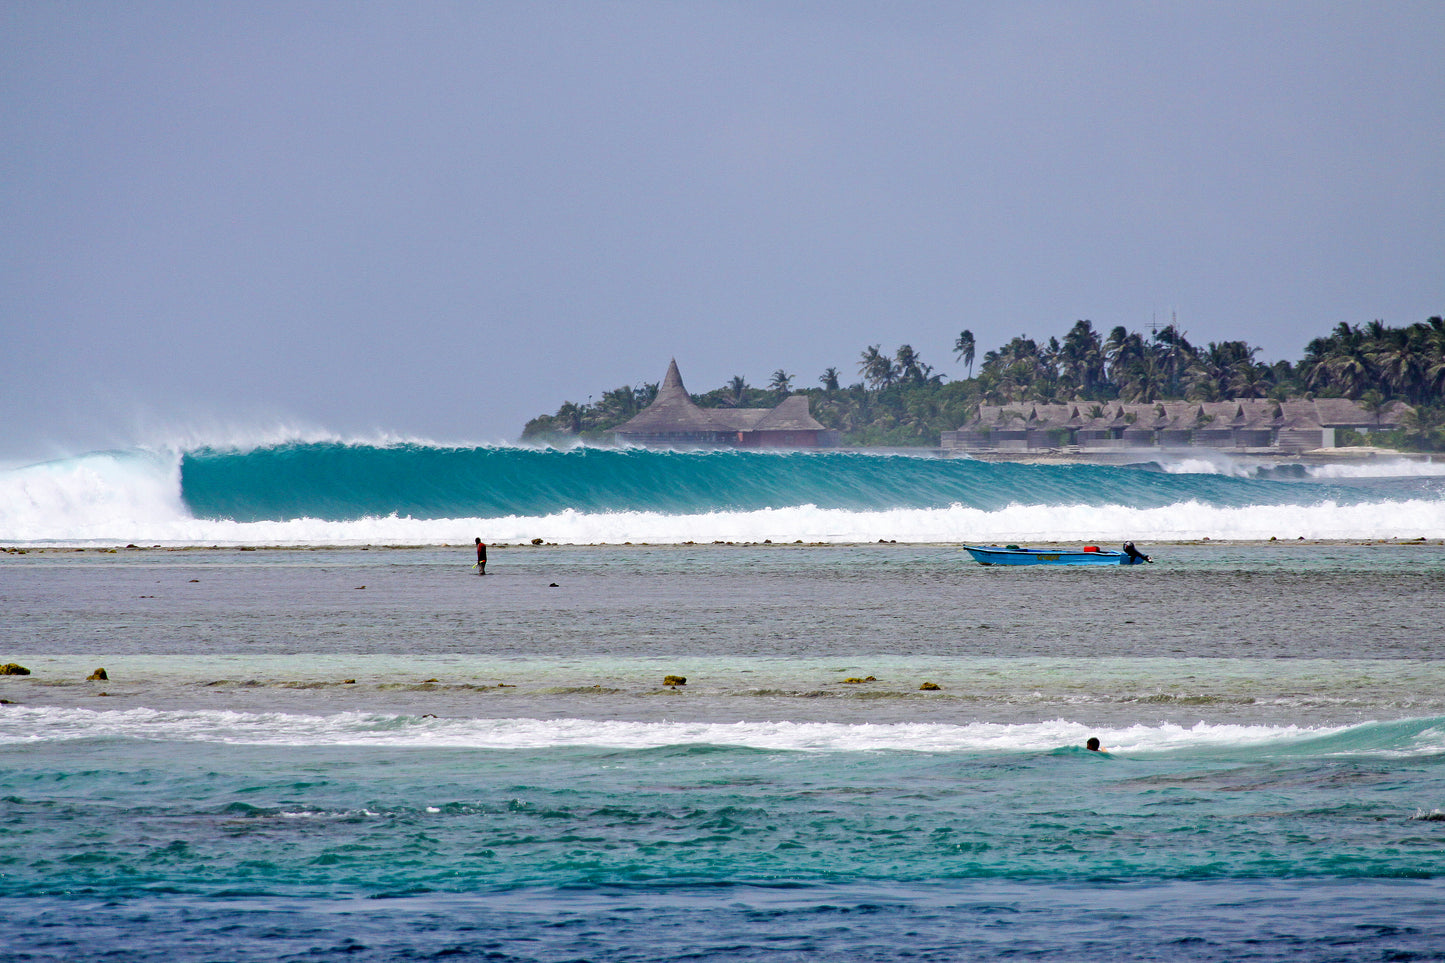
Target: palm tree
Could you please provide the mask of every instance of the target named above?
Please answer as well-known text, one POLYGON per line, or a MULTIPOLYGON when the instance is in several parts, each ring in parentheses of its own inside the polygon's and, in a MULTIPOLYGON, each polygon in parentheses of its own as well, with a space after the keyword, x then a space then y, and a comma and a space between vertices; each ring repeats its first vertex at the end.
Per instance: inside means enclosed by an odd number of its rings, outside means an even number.
POLYGON ((1124 400, 1136 403, 1145 403, 1154 402, 1163 397, 1166 381, 1164 368, 1159 358, 1151 353, 1142 357, 1129 361, 1123 371, 1113 376, 1120 389, 1120 395, 1124 400))
POLYGON ((1418 388, 1422 379, 1424 364, 1424 357, 1406 329, 1390 329, 1384 336, 1374 341, 1366 355, 1379 373, 1380 380, 1392 393, 1414 400, 1419 398, 1418 388))
POLYGON ((1327 393, 1335 393, 1354 398, 1374 379, 1365 355, 1366 339, 1363 329, 1353 327, 1345 322, 1339 322, 1328 337, 1314 339, 1308 343, 1305 358, 1300 365, 1300 374, 1307 388, 1327 393))
POLYGON ((1177 395, 1181 377, 1189 362, 1196 354, 1194 349, 1173 323, 1158 331, 1154 341, 1155 350, 1159 353, 1167 378, 1165 390, 1171 395, 1177 395))
POLYGON ((1121 385, 1121 377, 1133 362, 1143 357, 1146 349, 1142 337, 1136 333, 1132 333, 1122 326, 1117 326, 1112 329, 1104 345, 1104 356, 1108 371, 1107 379, 1116 386, 1121 385))
POLYGON ((894 360, 880 353, 880 345, 871 345, 861 354, 860 370, 864 375, 868 382, 876 388, 885 388, 893 384, 897 376, 897 371, 894 360))
POLYGON ((923 366, 916 352, 910 345, 904 344, 898 348, 895 356, 897 372, 901 381, 917 384, 927 381, 926 376, 923 370, 923 366))
POLYGON ((1366 355, 1353 351, 1334 355, 1325 361, 1322 366, 1327 376, 1329 385, 1339 390, 1347 398, 1358 398, 1375 380, 1374 373, 1371 369, 1366 355))
POLYGON ((560 406, 556 415, 556 420, 568 433, 576 434, 581 430, 582 412, 577 404, 567 401, 560 406))
POLYGON ((769 386, 769 389, 786 395, 791 389, 791 384, 794 376, 780 368, 773 372, 769 386))
POLYGON ((975 337, 969 329, 963 329, 954 343, 954 350, 956 358, 967 366, 970 379, 972 376, 972 369, 975 358, 975 337))
POLYGON ((1227 392, 1227 387, 1222 387, 1227 381, 1224 370, 1213 360, 1206 356, 1198 359, 1190 365, 1185 374, 1186 389, 1185 396, 1188 400, 1208 402, 1219 401, 1227 392))
POLYGON ((1271 386, 1268 367, 1245 361, 1235 363, 1230 370, 1228 386, 1231 397, 1238 398, 1260 398, 1266 396, 1271 386))
POLYGON ((835 391, 839 390, 839 371, 834 367, 828 367, 819 380, 826 391, 835 391))
POLYGON ((1087 395, 1104 380, 1104 347, 1089 320, 1078 320, 1066 335, 1059 352, 1060 366, 1078 388, 1087 395))
POLYGON ((729 393, 725 399, 725 403, 731 407, 739 407, 745 399, 746 393, 749 387, 742 375, 732 377, 726 388, 729 393))
POLYGON ((638 411, 636 396, 631 386, 622 386, 604 393, 598 405, 609 420, 614 419, 620 422, 634 415, 638 411))
POLYGON ((1436 354, 1427 359, 1422 381, 1425 391, 1437 398, 1445 396, 1445 355, 1436 354))

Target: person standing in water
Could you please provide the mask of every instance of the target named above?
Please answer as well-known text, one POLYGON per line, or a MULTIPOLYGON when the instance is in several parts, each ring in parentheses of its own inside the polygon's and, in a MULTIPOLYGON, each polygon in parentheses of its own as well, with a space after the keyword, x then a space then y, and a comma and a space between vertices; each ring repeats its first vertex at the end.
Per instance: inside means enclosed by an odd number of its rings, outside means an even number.
POLYGON ((475 540, 477 555, 477 567, 479 575, 486 575, 485 571, 487 559, 487 546, 478 536, 475 540))

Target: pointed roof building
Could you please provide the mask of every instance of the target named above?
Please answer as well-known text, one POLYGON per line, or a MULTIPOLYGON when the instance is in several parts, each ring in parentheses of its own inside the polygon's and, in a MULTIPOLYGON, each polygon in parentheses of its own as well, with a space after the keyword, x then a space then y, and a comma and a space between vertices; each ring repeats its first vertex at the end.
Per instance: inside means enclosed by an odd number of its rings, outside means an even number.
POLYGON ((627 422, 613 429, 618 441, 649 446, 818 447, 836 444, 837 432, 828 429, 811 417, 807 395, 791 395, 774 408, 702 408, 695 403, 684 387, 676 361, 672 359, 653 403, 627 422))

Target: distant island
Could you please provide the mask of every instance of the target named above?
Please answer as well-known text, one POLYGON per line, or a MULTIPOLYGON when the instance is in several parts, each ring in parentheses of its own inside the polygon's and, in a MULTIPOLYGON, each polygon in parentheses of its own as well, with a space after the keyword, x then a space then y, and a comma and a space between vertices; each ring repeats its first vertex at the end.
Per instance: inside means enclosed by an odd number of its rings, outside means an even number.
MULTIPOLYGON (((1114 431, 1114 435, 1157 416, 1159 430, 1221 431, 1229 421, 1249 418, 1254 426, 1306 411, 1299 403, 1344 399, 1366 416, 1337 420, 1329 429, 1333 445, 1368 444, 1405 451, 1445 451, 1445 319, 1436 316, 1407 326, 1338 324, 1329 334, 1309 341, 1301 361, 1257 362, 1258 349, 1241 340, 1193 345, 1171 324, 1147 336, 1117 326, 1102 337, 1089 320, 1078 320, 1064 335, 1041 344, 1022 336, 984 354, 975 377, 975 340, 970 330, 961 331, 953 345, 954 358, 969 370, 964 379, 948 380, 906 343, 890 355, 874 344, 861 351, 856 368, 862 379, 844 387, 840 370, 830 366, 816 379, 820 387, 794 388, 795 375, 777 369, 766 388, 751 387, 741 375, 704 394, 687 395, 679 380, 671 387, 704 413, 686 415, 700 431, 745 432, 771 412, 779 430, 811 434, 812 443, 850 447, 937 447, 991 427, 1009 419, 1048 417, 1048 430, 1114 431)), ((554 414, 532 418, 521 433, 524 441, 554 443, 580 439, 605 443, 653 404, 676 369, 675 364, 663 381, 611 389, 595 403, 564 402, 554 414)), ((1316 404, 1309 411, 1340 413, 1345 409, 1316 404)))

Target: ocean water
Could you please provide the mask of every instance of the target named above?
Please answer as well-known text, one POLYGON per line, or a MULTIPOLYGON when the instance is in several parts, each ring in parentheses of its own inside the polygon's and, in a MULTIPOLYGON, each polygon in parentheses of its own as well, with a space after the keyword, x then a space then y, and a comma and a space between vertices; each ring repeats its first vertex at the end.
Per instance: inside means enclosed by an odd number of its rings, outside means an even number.
POLYGON ((0 472, 0 658, 32 673, 0 677, 0 953, 13 960, 1152 960, 1445 960, 1445 551, 1440 480, 1428 466, 1265 472, 1241 465, 993 466, 915 458, 722 453, 546 452, 318 444, 240 451, 102 453, 0 472), (958 546, 980 532, 1018 540, 1058 519, 1101 543, 1151 523, 1192 541, 1148 541, 1149 567, 1013 570, 976 566, 958 546), (473 534, 494 542, 486 578, 471 569, 473 534), (479 468, 494 467, 491 485, 455 494, 479 468), (451 482, 410 486, 419 472, 451 482))
POLYGON ((1134 466, 992 464, 969 460, 844 452, 665 451, 441 446, 417 443, 369 444, 322 440, 259 445, 128 449, 0 469, 0 544, 447 544, 480 536, 489 542, 543 541, 564 544, 797 540, 842 544, 894 539, 911 542, 1093 540, 1445 538, 1445 464, 1394 459, 1339 465, 1273 464, 1197 454, 1134 466))

